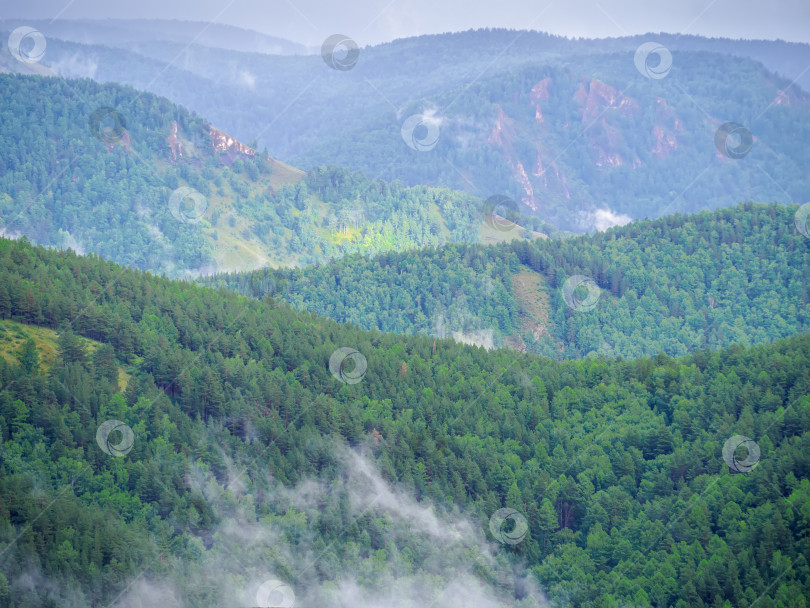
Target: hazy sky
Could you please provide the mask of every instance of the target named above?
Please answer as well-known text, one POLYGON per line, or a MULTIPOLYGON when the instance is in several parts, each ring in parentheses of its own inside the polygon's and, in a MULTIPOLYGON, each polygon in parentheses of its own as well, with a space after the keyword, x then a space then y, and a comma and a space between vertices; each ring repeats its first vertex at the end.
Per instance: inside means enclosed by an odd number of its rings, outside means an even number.
POLYGON ((354 38, 361 46, 413 35, 487 27, 533 29, 574 37, 602 37, 653 32, 685 33, 736 38, 758 38, 810 42, 810 0, 598 0, 227 0, 140 0, 133 2, 102 0, 0 0, 0 18, 158 18, 212 21, 245 27, 318 47, 327 35, 342 33, 354 38))

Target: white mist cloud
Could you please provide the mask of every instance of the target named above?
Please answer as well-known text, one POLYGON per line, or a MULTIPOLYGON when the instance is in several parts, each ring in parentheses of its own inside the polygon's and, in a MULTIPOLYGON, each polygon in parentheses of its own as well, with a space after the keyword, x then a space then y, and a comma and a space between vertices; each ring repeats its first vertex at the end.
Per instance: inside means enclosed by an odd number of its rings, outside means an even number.
POLYGON ((320 437, 315 440, 330 446, 334 460, 334 474, 327 479, 305 479, 292 486, 283 486, 266 471, 246 470, 240 475, 240 466, 226 458, 224 475, 221 484, 205 466, 196 466, 187 474, 186 483, 205 497, 207 505, 220 520, 207 536, 210 547, 206 549, 198 538, 186 535, 187 545, 199 551, 199 560, 178 562, 173 570, 184 574, 174 582, 134 579, 115 608, 137 608, 157 605, 184 608, 200 605, 194 591, 204 587, 218 597, 221 606, 257 606, 256 594, 267 581, 278 580, 294 592, 294 608, 361 606, 365 608, 422 608, 432 606, 447 608, 500 608, 508 606, 536 607, 549 605, 531 574, 507 558, 503 547, 487 539, 487 526, 460 512, 443 512, 428 501, 418 501, 404 490, 385 481, 371 457, 320 437), (341 563, 336 557, 344 550, 358 551, 346 536, 350 527, 366 525, 371 520, 382 526, 385 549, 341 563), (326 547, 320 538, 318 518, 335 509, 346 510, 347 519, 326 547))
POLYGON ((71 249, 79 255, 86 255, 86 251, 84 247, 70 232, 59 229, 59 247, 62 249, 71 249))
POLYGON ((236 76, 236 82, 241 86, 253 90, 255 89, 256 81, 256 76, 249 71, 245 69, 240 69, 236 76))
POLYGON ((75 52, 74 54, 60 57, 57 61, 51 63, 50 67, 56 71, 60 76, 75 78, 95 78, 98 67, 98 64, 95 59, 75 52))
POLYGON ((350 450, 343 450, 342 455, 343 464, 349 476, 350 497, 353 509, 357 512, 371 511, 384 512, 394 519, 402 521, 435 539, 450 542, 469 537, 472 532, 468 522, 462 520, 440 521, 432 505, 415 501, 403 491, 390 486, 382 478, 371 461, 350 450))
POLYGON ((451 338, 459 343, 483 347, 488 350, 495 349, 495 334, 492 327, 482 327, 483 323, 478 317, 472 314, 467 306, 467 295, 461 292, 454 300, 453 304, 445 311, 438 313, 434 321, 434 335, 440 338, 451 338))
POLYGON ((10 230, 6 227, 0 227, 0 237, 6 238, 12 240, 16 240, 20 239, 23 235, 22 233, 16 230, 10 230))
POLYGON ((137 579, 126 589, 118 600, 112 605, 116 608, 152 608, 158 606, 162 608, 185 608, 179 592, 173 585, 164 581, 154 581, 146 579, 137 579))
POLYGON ((602 208, 585 214, 585 223, 589 229, 594 229, 598 231, 603 231, 614 226, 622 226, 632 221, 631 217, 625 214, 618 214, 607 208, 602 208))

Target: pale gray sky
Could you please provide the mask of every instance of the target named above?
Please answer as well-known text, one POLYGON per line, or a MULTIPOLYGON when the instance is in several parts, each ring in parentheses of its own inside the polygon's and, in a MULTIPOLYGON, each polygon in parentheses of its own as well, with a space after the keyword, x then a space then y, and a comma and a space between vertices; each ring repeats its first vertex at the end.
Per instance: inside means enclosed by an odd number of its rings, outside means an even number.
POLYGON ((219 22, 253 29, 313 46, 319 46, 326 36, 339 32, 354 38, 361 46, 414 35, 488 27, 538 30, 571 37, 607 37, 654 32, 684 33, 718 37, 770 39, 810 42, 810 1, 804 0, 630 0, 351 0, 140 0, 136 2, 103 0, 0 0, 0 18, 74 19, 79 18, 161 18, 219 22))

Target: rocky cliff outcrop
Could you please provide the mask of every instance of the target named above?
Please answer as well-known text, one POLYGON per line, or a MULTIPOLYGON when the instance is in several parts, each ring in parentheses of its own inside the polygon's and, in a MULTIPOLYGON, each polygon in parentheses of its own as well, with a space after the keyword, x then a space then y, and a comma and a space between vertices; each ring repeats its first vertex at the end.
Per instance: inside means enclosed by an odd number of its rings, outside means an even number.
POLYGON ((211 140, 211 144, 213 149, 218 152, 228 152, 252 156, 256 154, 256 150, 246 145, 224 132, 209 125, 209 133, 211 140))

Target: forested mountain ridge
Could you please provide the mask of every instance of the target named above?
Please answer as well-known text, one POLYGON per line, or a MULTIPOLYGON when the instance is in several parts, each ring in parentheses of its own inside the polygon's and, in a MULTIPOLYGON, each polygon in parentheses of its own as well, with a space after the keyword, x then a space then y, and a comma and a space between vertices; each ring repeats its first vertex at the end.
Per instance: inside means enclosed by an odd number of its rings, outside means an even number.
MULTIPOLYGON (((190 276, 219 271, 316 262, 355 251, 368 253, 487 238, 480 199, 444 188, 413 187, 377 181, 334 167, 317 168, 307 175, 256 150, 255 144, 240 142, 199 117, 165 99, 118 85, 100 85, 91 81, 0 74, 0 232, 9 235, 23 234, 41 244, 94 252, 126 265, 174 276, 190 276)), ((540 230, 545 225, 536 219, 529 224, 540 230)), ((522 230, 511 234, 520 239, 522 230)))
POLYGON ((218 23, 163 19, 75 19, 41 20, 0 19, 0 29, 12 30, 22 26, 33 27, 50 39, 59 39, 89 45, 99 45, 129 49, 138 49, 140 45, 152 45, 163 42, 187 44, 247 52, 261 52, 269 54, 304 54, 309 50, 304 46, 285 39, 234 26, 218 23))
POLYGON ((227 287, 244 295, 261 298, 269 294, 297 308, 369 329, 471 340, 489 346, 507 346, 559 359, 599 355, 630 358, 662 352, 675 357, 704 348, 716 349, 736 344, 764 343, 810 329, 810 240, 796 228, 797 207, 747 203, 733 208, 631 223, 605 232, 573 238, 502 244, 494 247, 460 245, 367 258, 352 256, 314 267, 217 275, 200 279, 204 284, 227 287), (565 283, 577 275, 594 282, 596 301, 591 309, 576 311, 565 298, 565 283))
POLYGON ((586 360, 561 362, 505 350, 491 352, 442 340, 361 331, 285 307, 268 297, 263 302, 126 269, 105 261, 0 238, 0 317, 59 329, 59 354, 49 372, 0 360, 0 599, 9 607, 51 605, 253 605, 261 581, 277 581, 299 606, 418 605, 534 606, 545 603, 605 608, 612 606, 804 606, 810 593, 810 519, 810 333, 768 345, 630 361, 586 360), (121 395, 107 360, 87 356, 74 332, 101 342, 132 375, 121 395), (343 346, 363 365, 348 370, 329 362, 343 346), (504 507, 519 527, 507 532, 493 519, 504 507), (525 566, 543 590, 521 576, 525 566), (733 450, 746 441, 748 455, 733 450))
POLYGON ((810 59, 809 45, 776 42, 713 40, 689 36, 652 35, 606 40, 570 40, 537 32, 485 30, 405 39, 362 49, 357 63, 348 71, 331 70, 319 56, 281 56, 237 52, 167 41, 144 45, 138 52, 50 40, 42 66, 55 66, 60 74, 89 76, 102 81, 120 81, 162 94, 199 112, 244 141, 258 140, 274 156, 308 169, 325 164, 341 165, 381 180, 458 188, 485 199, 498 193, 526 203, 524 210, 562 228, 583 231, 625 221, 734 204, 742 200, 806 200, 810 193, 804 170, 810 115, 807 95, 795 82, 810 59), (751 148, 734 161, 715 145, 720 126, 738 123, 750 136, 751 148), (634 62, 637 48, 655 42, 671 57, 671 67, 651 76, 634 62), (409 118, 439 129, 435 147, 419 152, 408 145, 409 118))
POLYGON ((767 73, 754 61, 707 53, 679 53, 669 75, 659 80, 649 80, 638 72, 629 53, 562 57, 491 75, 406 102, 399 110, 371 118, 354 131, 342 132, 294 159, 302 167, 329 161, 385 179, 402 178, 406 183, 441 184, 484 196, 501 193, 521 202, 522 213, 537 216, 562 229, 581 232, 599 230, 636 219, 729 206, 744 200, 778 201, 785 204, 810 198, 810 184, 800 167, 805 163, 802 142, 810 136, 810 97, 787 81, 767 73), (416 152, 402 145, 403 118, 412 115, 434 128, 432 149, 416 152), (732 138, 719 139, 722 126, 734 123, 739 129, 732 138), (727 147, 732 145, 740 148, 739 156, 730 156, 727 147))
POLYGON ((0 138, 0 229, 7 235, 24 234, 41 244, 92 251, 132 266, 177 275, 218 267, 247 268, 252 264, 229 264, 230 255, 252 260, 253 268, 267 261, 251 235, 243 236, 246 220, 230 211, 239 197, 300 181, 304 173, 278 162, 223 133, 199 117, 164 99, 117 85, 100 85, 88 80, 68 80, 30 76, 0 75, 1 120, 0 138))

